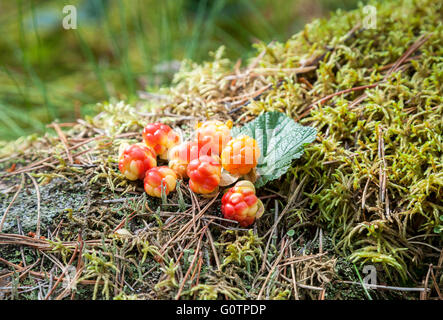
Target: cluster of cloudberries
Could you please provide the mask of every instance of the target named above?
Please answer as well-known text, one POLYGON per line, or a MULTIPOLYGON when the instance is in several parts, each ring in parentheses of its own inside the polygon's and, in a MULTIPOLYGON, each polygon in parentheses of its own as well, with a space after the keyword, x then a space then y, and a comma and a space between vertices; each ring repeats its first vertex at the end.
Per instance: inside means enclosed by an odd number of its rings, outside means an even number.
MULTIPOLYGON (((160 123, 151 123, 145 127, 142 134, 144 142, 126 146, 121 150, 119 158, 119 169, 125 177, 131 180, 144 180, 144 188, 147 194, 154 197, 161 197, 163 191, 166 195, 175 190, 177 179, 189 179, 189 186, 192 191, 199 194, 211 194, 218 190, 221 180, 222 168, 231 174, 236 176, 248 174, 257 164, 260 154, 260 150, 255 140, 249 136, 243 135, 235 138, 231 138, 232 121, 224 122, 216 120, 212 120, 197 124, 194 140, 181 142, 180 135, 167 125, 160 123), (160 159, 168 160, 168 166, 157 166, 157 155, 160 159)), ((253 223, 262 206, 261 202, 255 195, 255 189, 252 183, 248 181, 240 181, 226 192, 222 199, 222 213, 226 218, 238 221, 243 226, 247 226, 253 223)))

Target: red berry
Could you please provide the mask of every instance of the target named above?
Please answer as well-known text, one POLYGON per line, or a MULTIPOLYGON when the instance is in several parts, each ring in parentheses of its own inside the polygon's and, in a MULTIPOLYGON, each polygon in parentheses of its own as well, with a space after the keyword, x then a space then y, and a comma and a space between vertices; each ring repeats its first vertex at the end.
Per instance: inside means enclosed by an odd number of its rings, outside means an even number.
POLYGON ((119 157, 119 169, 125 177, 131 180, 143 179, 147 170, 156 166, 157 165, 155 152, 150 148, 141 144, 136 144, 132 145, 129 145, 124 148, 119 157))
POLYGON ((167 151, 173 146, 180 142, 180 138, 178 134, 174 131, 167 125, 160 123, 151 123, 146 126, 143 131, 143 139, 146 145, 154 149, 154 150, 158 156, 163 159, 167 159, 167 151))
POLYGON ((192 191, 196 193, 203 194, 208 194, 213 192, 217 189, 220 182, 221 174, 221 166, 219 161, 216 157, 204 155, 198 158, 191 161, 188 165, 187 170, 187 174, 190 179, 189 181, 189 185, 192 191))
POLYGON ((238 221, 241 226, 244 227, 250 226, 254 221, 262 215, 263 211, 263 205, 259 199, 255 196, 255 188, 251 182, 244 180, 236 183, 235 186, 229 189, 222 198, 222 204, 221 208, 224 218, 232 220, 238 221))
POLYGON ((154 197, 161 197, 161 191, 162 185, 165 189, 165 194, 167 195, 176 188, 176 184, 177 176, 173 170, 166 166, 161 166, 159 167, 152 168, 146 172, 146 175, 144 181, 144 188, 147 194, 154 197))

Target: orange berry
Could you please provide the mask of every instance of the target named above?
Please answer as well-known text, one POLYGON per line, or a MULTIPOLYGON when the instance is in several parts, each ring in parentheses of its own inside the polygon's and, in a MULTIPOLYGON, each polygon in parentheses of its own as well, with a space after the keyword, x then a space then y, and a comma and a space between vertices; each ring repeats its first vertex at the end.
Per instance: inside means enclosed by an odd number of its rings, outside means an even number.
POLYGON ((141 144, 135 144, 133 145, 129 145, 124 148, 119 157, 119 169, 123 175, 124 174, 127 179, 132 180, 143 179, 147 170, 157 165, 156 156, 155 152, 151 148, 141 144))
POLYGON ((180 138, 178 134, 174 131, 167 125, 160 123, 151 123, 146 126, 143 131, 143 139, 146 145, 154 149, 154 150, 158 156, 163 159, 167 159, 167 151, 173 146, 180 142, 180 138))
POLYGON ((245 135, 242 135, 228 142, 226 146, 223 150, 221 155, 221 159, 223 168, 232 174, 237 174, 244 175, 248 173, 252 168, 256 167, 261 152, 255 139, 245 135))
POLYGON ((147 194, 154 197, 161 197, 162 185, 165 189, 165 194, 167 195, 176 188, 176 184, 177 176, 173 170, 166 166, 162 166, 153 168, 147 171, 145 176, 144 183, 144 188, 147 194))
POLYGON ((232 127, 232 121, 227 121, 225 124, 221 121, 216 120, 212 120, 201 123, 198 123, 196 132, 197 134, 197 139, 199 147, 204 154, 211 155, 213 154, 219 156, 223 148, 230 139, 231 139, 230 130, 232 127))

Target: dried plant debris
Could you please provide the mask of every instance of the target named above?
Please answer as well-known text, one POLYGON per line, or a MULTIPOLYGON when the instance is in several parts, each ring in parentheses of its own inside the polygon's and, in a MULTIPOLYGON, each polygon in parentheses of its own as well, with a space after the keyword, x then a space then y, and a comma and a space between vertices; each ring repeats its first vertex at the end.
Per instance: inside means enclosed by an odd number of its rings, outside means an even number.
POLYGON ((285 43, 257 44, 257 55, 244 68, 224 58, 222 48, 215 52, 211 61, 199 65, 186 61, 176 76, 174 85, 159 92, 141 95, 141 100, 133 105, 112 101, 101 105, 102 110, 97 116, 72 123, 52 125, 55 131, 42 137, 25 137, 1 147, 0 154, 1 179, 0 184, 1 230, 0 237, 0 298, 5 299, 376 299, 396 298, 419 299, 441 299, 443 280, 443 152, 443 33, 441 1, 419 0, 374 3, 377 9, 377 29, 366 29, 361 25, 363 8, 347 13, 339 12, 327 20, 315 20, 285 43), (142 182, 130 182, 118 171, 118 150, 121 145, 140 141, 140 131, 147 123, 158 121, 166 123, 188 136, 196 121, 208 118, 233 121, 235 126, 249 122, 266 111, 280 111, 306 126, 317 129, 317 139, 306 147, 302 157, 293 161, 286 175, 257 189, 257 195, 265 207, 264 215, 248 230, 222 216, 219 206, 222 194, 217 193, 207 197, 196 196, 184 183, 178 183, 176 192, 163 199, 152 198, 144 193, 142 182), (377 272, 377 287, 362 287, 363 266, 373 265, 377 272))

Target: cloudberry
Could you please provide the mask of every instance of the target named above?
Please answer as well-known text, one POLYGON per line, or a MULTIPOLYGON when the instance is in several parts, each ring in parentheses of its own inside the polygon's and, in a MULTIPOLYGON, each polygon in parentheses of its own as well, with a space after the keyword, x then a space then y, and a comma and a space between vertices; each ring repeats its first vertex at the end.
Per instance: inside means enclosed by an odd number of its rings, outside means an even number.
POLYGON ((167 125, 160 123, 151 123, 146 126, 143 131, 143 139, 146 145, 154 149, 157 155, 159 155, 161 159, 167 159, 167 151, 173 146, 180 142, 180 138, 178 134, 174 131, 167 125))
POLYGON ((215 155, 219 156, 224 147, 228 142, 231 139, 230 130, 232 127, 232 121, 227 121, 225 124, 221 121, 215 120, 211 120, 202 123, 198 123, 196 127, 197 139, 200 148, 205 154, 210 155, 215 155))
POLYGON ((157 165, 156 155, 152 148, 146 146, 141 144, 135 144, 124 147, 119 157, 119 170, 124 174, 127 179, 132 180, 143 179, 147 170, 151 169, 157 165))
POLYGON ((253 222, 263 214, 263 203, 255 196, 255 186, 249 181, 244 180, 238 182, 223 195, 221 210, 224 218, 232 220, 238 221, 241 226, 244 227, 250 226, 253 222))
POLYGON ((187 170, 187 174, 190 179, 189 181, 189 185, 192 191, 196 193, 203 194, 208 194, 213 192, 217 189, 220 182, 221 174, 221 166, 218 157, 203 155, 198 158, 191 161, 188 165, 187 170))
POLYGON ((146 175, 144 181, 144 188, 147 194, 154 197, 161 197, 162 185, 165 190, 165 194, 167 195, 176 188, 176 184, 177 176, 173 170, 166 166, 162 166, 158 167, 152 168, 146 172, 146 175))
POLYGON ((175 171, 177 175, 183 178, 187 178, 187 167, 190 161, 196 159, 200 156, 199 153, 198 143, 195 141, 187 141, 182 143, 171 148, 168 153, 169 167, 175 171))
POLYGON ((223 168, 232 174, 237 174, 244 175, 248 173, 252 168, 256 167, 261 152, 255 139, 245 135, 242 135, 238 137, 229 141, 226 146, 223 150, 221 155, 221 159, 223 168))

